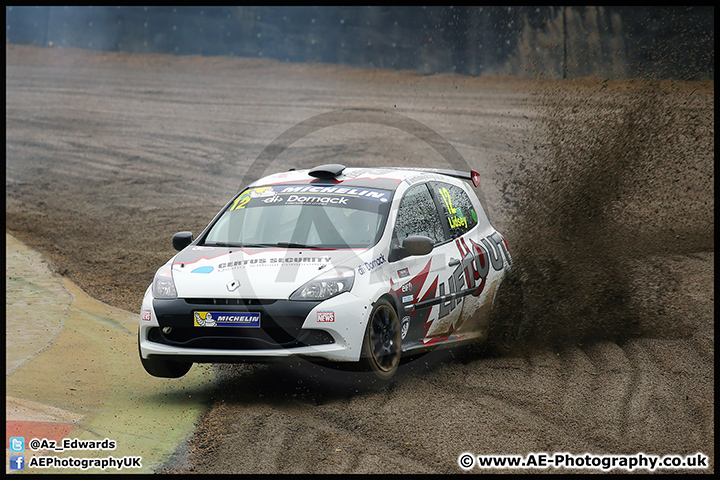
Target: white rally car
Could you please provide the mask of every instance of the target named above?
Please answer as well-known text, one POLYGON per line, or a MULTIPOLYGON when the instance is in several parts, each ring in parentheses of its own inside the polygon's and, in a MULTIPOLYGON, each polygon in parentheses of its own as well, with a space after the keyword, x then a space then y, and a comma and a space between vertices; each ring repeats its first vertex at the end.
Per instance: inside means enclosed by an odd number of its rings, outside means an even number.
POLYGON ((264 362, 289 356, 359 365, 387 380, 396 372, 401 357, 436 347, 489 339, 491 311, 497 303, 499 286, 513 266, 505 239, 491 226, 479 200, 466 179, 478 186, 479 174, 433 169, 375 168, 349 168, 333 164, 311 169, 279 173, 257 180, 232 199, 195 240, 189 231, 174 235, 172 244, 180 252, 158 270, 144 297, 139 325, 139 353, 146 372, 159 377, 182 377, 194 363, 264 362))

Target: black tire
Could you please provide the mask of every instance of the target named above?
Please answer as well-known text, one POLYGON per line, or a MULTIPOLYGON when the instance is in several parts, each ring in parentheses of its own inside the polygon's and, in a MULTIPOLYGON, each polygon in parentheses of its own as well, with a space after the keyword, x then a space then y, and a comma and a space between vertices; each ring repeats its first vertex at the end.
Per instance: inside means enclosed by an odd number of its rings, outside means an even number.
POLYGON ((493 342, 493 352, 498 355, 506 355, 511 353, 519 340, 519 326, 507 323, 497 326, 493 334, 492 340, 493 342))
MULTIPOLYGON (((163 378, 179 378, 185 375, 189 371, 192 366, 192 362, 173 361, 162 359, 152 358, 144 359, 140 353, 140 358, 142 365, 146 372, 153 376, 163 378)), ((138 338, 138 350, 140 350, 139 337, 138 338)))
POLYGON ((509 355, 517 345, 522 333, 523 317, 523 296, 522 285, 515 274, 511 273, 502 282, 497 292, 491 315, 489 342, 490 351, 497 355, 509 355))
POLYGON ((361 361, 365 370, 372 371, 380 380, 388 380, 397 372, 401 356, 401 329, 396 310, 388 301, 381 299, 375 305, 370 315, 362 346, 361 361))

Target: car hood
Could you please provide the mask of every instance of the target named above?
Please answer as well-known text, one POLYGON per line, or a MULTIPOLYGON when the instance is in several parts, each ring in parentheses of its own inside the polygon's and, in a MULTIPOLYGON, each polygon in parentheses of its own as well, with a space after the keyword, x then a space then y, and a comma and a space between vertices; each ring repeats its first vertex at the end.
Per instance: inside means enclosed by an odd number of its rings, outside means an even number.
POLYGON ((347 250, 271 249, 234 249, 215 247, 190 246, 175 256, 172 265, 172 273, 178 297, 183 298, 230 298, 287 299, 296 289, 317 276, 337 266, 344 265, 352 267, 358 264, 352 260, 367 250, 347 250))

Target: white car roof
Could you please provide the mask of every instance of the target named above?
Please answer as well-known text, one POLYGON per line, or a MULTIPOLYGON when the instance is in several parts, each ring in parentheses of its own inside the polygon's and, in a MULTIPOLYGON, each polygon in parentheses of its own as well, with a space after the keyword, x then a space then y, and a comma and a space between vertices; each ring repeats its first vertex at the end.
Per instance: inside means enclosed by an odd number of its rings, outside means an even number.
POLYGON ((479 174, 473 171, 469 172, 462 172, 451 170, 420 168, 387 167, 383 168, 375 167, 362 168, 354 167, 345 167, 341 165, 334 164, 316 167, 312 169, 294 170, 273 174, 262 178, 252 183, 249 187, 279 184, 308 184, 312 182, 316 182, 320 179, 329 180, 338 183, 347 183, 352 185, 394 190, 403 182, 411 185, 419 181, 434 180, 450 181, 452 183, 460 183, 455 178, 471 180, 479 184, 479 174))

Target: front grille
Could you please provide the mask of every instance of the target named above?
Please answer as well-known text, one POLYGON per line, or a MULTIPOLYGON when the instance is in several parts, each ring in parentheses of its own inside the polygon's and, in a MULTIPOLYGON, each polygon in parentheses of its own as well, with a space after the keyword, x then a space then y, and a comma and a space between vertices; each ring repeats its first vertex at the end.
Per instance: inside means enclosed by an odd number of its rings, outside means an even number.
POLYGON ((277 300, 246 299, 212 298, 185 298, 185 302, 191 305, 232 305, 255 306, 260 306, 271 305, 277 302, 277 300))
POLYGON ((149 341, 186 348, 231 349, 251 349, 288 348, 303 346, 329 344, 335 342, 330 334, 321 330, 303 330, 302 326, 310 312, 317 306, 319 302, 280 300, 188 298, 184 299, 153 299, 153 306, 160 328, 150 329, 149 341), (227 326, 205 327, 194 326, 194 313, 204 311, 239 313, 250 312, 260 314, 260 327, 240 326, 227 326), (163 332, 164 327, 170 327, 168 334, 163 332))

